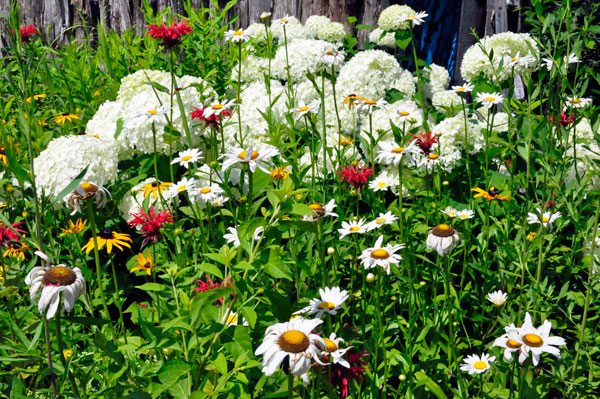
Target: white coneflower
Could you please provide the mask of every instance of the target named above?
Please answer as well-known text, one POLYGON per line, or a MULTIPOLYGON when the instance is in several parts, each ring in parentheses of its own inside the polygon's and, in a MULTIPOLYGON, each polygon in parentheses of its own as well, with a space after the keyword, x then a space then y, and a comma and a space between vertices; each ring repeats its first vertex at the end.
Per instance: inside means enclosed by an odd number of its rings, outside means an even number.
POLYGON ((40 251, 36 251, 37 255, 44 260, 45 266, 34 267, 28 274, 25 280, 25 284, 30 286, 29 290, 31 299, 35 298, 41 288, 42 289, 38 304, 38 310, 42 315, 46 310, 46 318, 51 319, 55 315, 59 305, 62 292, 63 306, 62 310, 68 312, 73 309, 75 300, 81 296, 85 291, 86 285, 84 278, 79 268, 70 268, 62 264, 52 266, 47 256, 40 251))
POLYGON ((310 333, 323 322, 321 319, 308 320, 301 317, 297 317, 287 322, 276 324, 267 328, 263 342, 255 351, 255 355, 263 355, 262 363, 263 367, 262 371, 268 376, 274 374, 284 360, 288 359, 289 370, 292 375, 296 376, 300 376, 307 372, 313 361, 323 365, 318 356, 320 352, 319 347, 326 347, 325 343, 322 338, 315 334, 310 333))
POLYGON ((426 243, 428 250, 435 250, 440 256, 444 256, 453 250, 459 242, 459 237, 457 232, 450 226, 446 224, 441 224, 429 231, 426 243))

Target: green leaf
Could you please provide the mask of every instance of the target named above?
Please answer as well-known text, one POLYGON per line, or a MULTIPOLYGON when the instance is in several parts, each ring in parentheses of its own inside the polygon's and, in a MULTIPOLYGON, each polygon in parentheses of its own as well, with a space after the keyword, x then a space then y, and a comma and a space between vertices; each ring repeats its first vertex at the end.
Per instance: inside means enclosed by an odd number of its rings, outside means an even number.
POLYGON ((352 24, 356 22, 357 20, 358 19, 354 16, 350 16, 346 17, 346 19, 349 24, 352 24))
POLYGON ((144 284, 135 288, 146 291, 162 291, 166 290, 166 286, 163 285, 158 283, 146 283, 144 284))
POLYGON ((60 201, 67 195, 71 193, 80 183, 87 172, 90 165, 89 164, 63 189, 51 203, 51 205, 52 205, 60 201))
POLYGON ((114 139, 117 139, 121 132, 123 127, 123 120, 122 118, 118 118, 116 124, 116 129, 114 135, 114 139))
POLYGON ((172 386, 177 383, 178 380, 191 369, 191 366, 185 362, 181 360, 174 360, 167 363, 159 370, 158 374, 158 378, 167 388, 172 386))
POLYGON ((31 178, 24 168, 19 164, 15 157, 11 147, 7 145, 5 148, 5 154, 8 160, 8 168, 15 176, 20 182, 26 181, 31 182, 31 178))
POLYGON ((448 399, 441 387, 436 383, 422 371, 415 372, 415 377, 417 381, 416 387, 424 385, 437 397, 440 399, 448 399))
POLYGON ((162 92, 167 93, 169 92, 168 88, 156 82, 151 81, 145 82, 144 83, 151 86, 158 91, 162 92))
POLYGON ((357 30, 372 30, 375 28, 369 25, 361 24, 357 24, 356 27, 357 30))

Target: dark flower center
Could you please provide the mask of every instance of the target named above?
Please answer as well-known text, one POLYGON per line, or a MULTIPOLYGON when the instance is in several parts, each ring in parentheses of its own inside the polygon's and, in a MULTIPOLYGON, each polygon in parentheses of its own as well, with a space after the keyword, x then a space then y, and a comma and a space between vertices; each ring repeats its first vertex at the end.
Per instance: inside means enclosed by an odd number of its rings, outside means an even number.
POLYGON ((45 285, 58 286, 67 286, 73 284, 76 280, 77 276, 73 270, 65 266, 56 266, 47 270, 41 282, 45 285))
POLYGON ((71 115, 67 112, 66 112, 61 115, 63 116, 67 116, 71 115))
POLYGON ((488 194, 493 197, 497 196, 499 193, 499 191, 493 186, 488 190, 488 194))
POLYGON ((158 186, 157 182, 152 182, 151 186, 155 188, 158 186))
POLYGON ((99 236, 100 237, 106 240, 113 239, 114 237, 114 233, 110 229, 107 229, 103 230, 98 234, 99 236))
POLYGON ((432 230, 432 234, 439 237, 447 237, 451 236, 455 234, 455 230, 451 227, 445 224, 441 224, 437 226, 432 230))

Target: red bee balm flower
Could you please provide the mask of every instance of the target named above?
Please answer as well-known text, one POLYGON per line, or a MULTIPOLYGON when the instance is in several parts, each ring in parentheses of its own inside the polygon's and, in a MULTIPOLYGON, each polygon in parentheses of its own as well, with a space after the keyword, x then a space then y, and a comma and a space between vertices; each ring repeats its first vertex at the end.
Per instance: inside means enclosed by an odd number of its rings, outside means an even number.
POLYGON ((358 164, 352 165, 343 167, 341 171, 337 172, 338 175, 340 175, 340 180, 348 182, 351 186, 356 188, 360 190, 368 181, 369 177, 373 176, 372 169, 363 164, 361 169, 358 164))
POLYGON ((162 25, 149 25, 145 26, 150 30, 146 33, 155 39, 162 39, 162 45, 169 49, 180 44, 181 43, 180 38, 192 32, 191 27, 186 24, 186 21, 181 21, 178 23, 175 20, 168 28, 163 21, 162 25))
POLYGON ((29 42, 30 39, 35 35, 39 35, 40 33, 39 29, 32 24, 28 26, 24 25, 20 27, 20 31, 22 40, 25 43, 29 42))
POLYGON ((416 143, 425 154, 430 154, 431 148, 435 143, 439 143, 438 136, 434 136, 432 132, 426 134, 421 131, 417 135, 411 134, 414 138, 411 140, 416 140, 416 143))
POLYGON ((341 397, 344 398, 348 396, 349 392, 349 385, 352 380, 362 380, 366 367, 365 368, 366 363, 361 358, 368 355, 365 351, 361 353, 352 353, 348 352, 345 356, 346 360, 351 366, 349 369, 337 363, 330 364, 331 369, 330 380, 331 384, 338 387, 341 392, 341 397))
POLYGON ((564 113, 560 114, 560 118, 552 116, 548 117, 549 122, 558 124, 561 127, 567 127, 575 121, 575 116, 576 115, 572 114, 568 116, 564 113))
POLYGON ((0 221, 0 245, 8 248, 10 242, 15 241, 20 241, 21 238, 13 231, 20 233, 25 233, 25 231, 18 228, 16 228, 25 222, 21 222, 17 223, 11 225, 14 231, 2 223, 0 221))
MULTIPOLYGON (((193 287, 193 291, 202 292, 208 291, 214 289, 224 287, 231 287, 230 283, 231 279, 228 281, 224 281, 220 284, 213 282, 211 278, 207 276, 206 281, 200 280, 196 280, 195 283, 199 286, 194 288, 193 287)), ((223 298, 219 298, 214 304, 214 305, 218 306, 223 304, 223 298)))
POLYGON ((173 215, 166 211, 162 211, 156 214, 154 207, 152 206, 147 214, 143 209, 139 208, 140 212, 136 214, 132 213, 131 214, 134 218, 130 221, 128 223, 130 227, 134 227, 141 226, 141 232, 143 233, 144 239, 142 242, 142 247, 146 245, 151 239, 155 244, 162 236, 159 229, 163 228, 165 223, 173 223, 173 215))
POLYGON ((221 115, 228 117, 232 116, 231 115, 231 110, 226 110, 221 112, 220 115, 214 114, 209 115, 208 118, 204 116, 204 109, 207 108, 199 109, 194 106, 194 110, 191 114, 192 119, 197 119, 201 120, 204 125, 210 127, 218 129, 220 116, 221 115))

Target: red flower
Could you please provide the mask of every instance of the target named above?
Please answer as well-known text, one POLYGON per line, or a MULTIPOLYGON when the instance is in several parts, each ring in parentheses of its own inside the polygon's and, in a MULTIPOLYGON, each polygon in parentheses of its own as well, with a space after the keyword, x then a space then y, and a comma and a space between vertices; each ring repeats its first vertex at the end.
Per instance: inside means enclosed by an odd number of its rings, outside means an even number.
POLYGON ((162 236, 159 229, 163 228, 165 223, 173 223, 173 215, 164 210, 156 214, 154 207, 151 206, 148 214, 141 208, 139 208, 140 212, 136 214, 132 213, 131 214, 134 218, 128 223, 130 227, 142 226, 140 231, 143 233, 144 239, 142 242, 142 247, 146 245, 151 239, 155 244, 162 236))
POLYGON ((548 119, 551 123, 555 123, 559 125, 561 127, 567 127, 575 121, 575 116, 576 115, 572 114, 568 116, 564 113, 561 113, 560 118, 552 116, 549 116, 548 119))
POLYGON ((163 21, 162 25, 149 25, 145 26, 150 30, 146 33, 155 39, 162 39, 162 45, 169 49, 180 44, 181 43, 180 38, 192 32, 191 27, 186 24, 186 21, 181 21, 178 23, 175 20, 168 28, 163 21))
MULTIPOLYGON (((214 282, 208 275, 206 278, 207 281, 199 280, 194 281, 199 286, 194 288, 193 287, 193 291, 202 292, 208 291, 214 289, 224 287, 231 287, 230 283, 231 277, 228 281, 224 281, 220 284, 214 282)), ((219 298, 214 304, 214 305, 218 306, 223 304, 223 298, 219 298)))
MULTIPOLYGON (((204 109, 206 108, 200 109, 194 107, 194 111, 191 114, 192 119, 198 119, 202 121, 205 126, 212 127, 218 129, 219 127, 219 123, 220 115, 212 114, 208 118, 204 117, 204 109)), ((227 117, 231 117, 231 110, 224 110, 220 114, 227 117)))
MULTIPOLYGON (((20 31, 22 40, 22 42, 26 43, 35 35, 39 35, 40 33, 39 29, 32 24, 28 26, 24 25, 20 27, 20 31)), ((14 29, 11 29, 11 32, 14 33, 14 29)))
POLYGON ((416 143, 425 154, 430 154, 431 148, 435 143, 439 143, 438 136, 434 136, 432 132, 426 134, 421 131, 417 135, 411 134, 414 138, 410 140, 416 140, 416 143))
MULTIPOLYGON (((19 241, 22 239, 8 227, 0 222, 0 245, 1 245, 7 248, 9 247, 11 241, 19 241)), ((16 228, 25 222, 20 222, 18 223, 12 224, 12 228, 17 232, 21 233, 25 233, 25 231, 18 228, 16 228)))
POLYGON ((331 374, 330 381, 332 385, 337 386, 341 393, 341 397, 344 398, 348 396, 349 392, 349 385, 352 380, 362 380, 365 370, 367 370, 366 363, 361 358, 368 355, 365 351, 361 353, 353 353, 347 352, 345 356, 346 359, 351 366, 349 369, 337 363, 330 364, 331 370, 331 374))
POLYGON ((358 163, 355 165, 351 165, 343 167, 341 171, 337 172, 338 175, 340 175, 340 180, 348 182, 351 186, 356 188, 360 190, 368 181, 369 177, 373 176, 372 169, 363 164, 360 170, 358 163))

